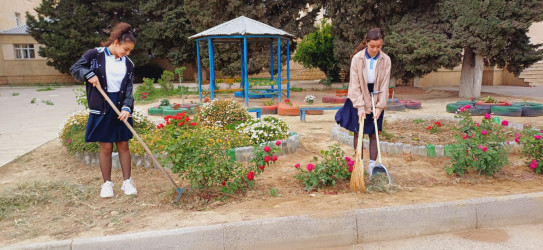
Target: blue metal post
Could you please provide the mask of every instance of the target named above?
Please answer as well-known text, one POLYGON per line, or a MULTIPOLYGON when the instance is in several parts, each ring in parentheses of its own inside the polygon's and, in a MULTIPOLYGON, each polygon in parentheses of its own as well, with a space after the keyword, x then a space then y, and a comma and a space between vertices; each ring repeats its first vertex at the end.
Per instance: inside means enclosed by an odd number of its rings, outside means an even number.
POLYGON ((289 63, 290 59, 289 44, 289 39, 287 39, 287 98, 290 98, 290 72, 289 63))
POLYGON ((197 55, 197 60, 198 78, 198 84, 199 96, 200 104, 202 101, 202 89, 201 68, 200 52, 199 45, 199 40, 196 41, 197 55))
POLYGON ((213 45, 212 40, 210 37, 208 40, 209 60, 210 80, 210 87, 209 85, 210 91, 210 97, 212 101, 214 98, 214 87, 215 83, 214 66, 214 62, 213 45))
POLYGON ((281 37, 278 37, 277 44, 278 44, 277 55, 278 59, 277 61, 278 65, 277 69, 278 77, 277 75, 278 89, 278 101, 281 102, 281 37))
POLYGON ((248 106, 248 87, 249 89, 247 70, 247 39, 245 36, 243 39, 243 58, 244 68, 243 72, 245 80, 244 90, 246 106, 248 106))
POLYGON ((244 56, 243 49, 244 47, 243 40, 241 40, 240 45, 241 56, 240 60, 241 64, 240 70, 241 69, 240 75, 241 81, 241 86, 240 86, 243 90, 243 96, 245 96, 245 90, 244 92, 245 86, 244 73, 244 59, 243 54, 244 56))
POLYGON ((273 48, 273 39, 270 43, 270 61, 271 59, 270 66, 270 71, 271 79, 269 79, 273 81, 274 77, 274 60, 273 55, 274 57, 273 48))

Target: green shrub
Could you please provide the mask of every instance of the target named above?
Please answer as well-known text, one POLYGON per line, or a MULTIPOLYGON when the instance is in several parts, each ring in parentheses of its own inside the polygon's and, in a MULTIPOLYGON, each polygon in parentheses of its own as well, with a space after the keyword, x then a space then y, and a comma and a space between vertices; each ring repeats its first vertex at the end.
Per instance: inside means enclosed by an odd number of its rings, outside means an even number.
POLYGON ((161 87, 161 92, 164 94, 174 94, 174 88, 172 80, 173 80, 174 74, 173 72, 166 70, 164 70, 161 76, 158 80, 158 83, 161 87))
POLYGON ((525 126, 519 135, 518 133, 515 141, 519 142, 522 146, 521 150, 524 158, 528 161, 527 165, 537 173, 542 175, 543 171, 543 130, 534 130, 529 126, 525 126))
POLYGON ((178 74, 179 77, 178 78, 179 83, 182 83, 183 79, 184 72, 186 68, 187 67, 182 66, 184 67, 180 67, 175 69, 175 73, 178 74))
POLYGON ((267 116, 261 119, 252 119, 240 124, 236 126, 236 130, 250 137, 253 144, 258 144, 271 141, 287 139, 289 130, 287 123, 277 117, 267 116))
POLYGON ((507 154, 506 133, 503 127, 493 122, 491 115, 486 114, 481 123, 473 121, 468 105, 459 109, 458 118, 463 118, 459 122, 457 130, 459 132, 455 134, 456 144, 452 145, 451 150, 451 159, 452 165, 445 168, 449 174, 455 173, 463 177, 467 170, 474 170, 479 172, 479 174, 493 175, 494 172, 508 163, 507 154))
POLYGON ((216 99, 202 105, 198 114, 197 113, 198 120, 204 126, 212 126, 223 127, 236 122, 241 121, 247 121, 250 117, 250 116, 244 107, 240 103, 233 100, 227 99, 222 100, 216 99))
MULTIPOLYGON (((314 164, 310 162, 304 169, 298 162, 295 166, 298 172, 294 177, 295 178, 302 181, 307 191, 328 186, 335 186, 337 182, 350 179, 352 168, 351 168, 353 163, 350 158, 344 157, 345 153, 341 148, 339 144, 330 145, 328 151, 321 150, 322 161, 314 164)), ((315 156, 312 162, 317 162, 318 158, 315 156)))

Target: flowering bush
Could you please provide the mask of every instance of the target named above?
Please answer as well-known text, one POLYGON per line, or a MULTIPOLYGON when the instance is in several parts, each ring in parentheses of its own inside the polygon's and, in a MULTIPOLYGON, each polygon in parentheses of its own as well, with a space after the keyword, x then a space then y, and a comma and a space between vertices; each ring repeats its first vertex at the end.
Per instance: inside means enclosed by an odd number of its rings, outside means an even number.
POLYGON ((277 140, 282 140, 287 138, 289 129, 288 125, 282 120, 276 117, 267 116, 261 119, 253 119, 246 122, 240 124, 236 126, 236 130, 240 133, 242 133, 250 137, 253 144, 259 144, 265 142, 277 140))
POLYGON ((527 165, 535 171, 535 172, 540 174, 543 173, 543 141, 542 137, 543 133, 543 130, 538 131, 533 129, 529 126, 525 126, 521 132, 517 137, 515 141, 519 142, 522 146, 521 150, 523 154, 524 158, 528 159, 527 165))
POLYGON ((137 87, 136 91, 134 95, 135 100, 140 101, 145 99, 159 91, 159 90, 154 87, 154 82, 156 81, 152 78, 143 78, 144 83, 137 87))
POLYGON ((199 120, 203 126, 212 126, 223 127, 238 121, 247 121, 250 117, 250 116, 244 107, 238 102, 230 99, 222 100, 215 99, 213 101, 205 103, 200 107, 200 111, 197 115, 199 120))
POLYGON ((309 104, 312 104, 316 98, 314 95, 306 95, 304 99, 305 102, 309 104))
POLYGON ((477 171, 481 174, 491 175, 500 168, 508 163, 507 155, 506 132, 501 126, 493 122, 490 115, 486 115, 481 123, 473 121, 469 110, 471 105, 467 105, 459 109, 457 117, 463 119, 458 122, 458 133, 455 134, 456 144, 452 145, 451 150, 451 158, 452 166, 445 168, 449 174, 455 173, 464 176, 465 172, 471 169, 477 171))
POLYGON ((430 125, 426 128, 431 132, 429 133, 437 133, 439 128, 443 126, 442 125, 441 122, 437 121, 432 125, 430 125))
MULTIPOLYGON (((339 144, 330 145, 328 151, 321 150, 322 161, 315 164, 311 163, 307 164, 305 168, 301 167, 298 162, 295 166, 298 172, 294 177, 295 178, 303 182, 307 191, 328 186, 335 186, 338 181, 348 180, 351 176, 353 161, 348 157, 344 157, 344 151, 341 149, 339 144)), ((313 160, 317 162, 318 158, 315 156, 313 160)))
POLYGON ((168 106, 170 105, 170 101, 168 99, 164 98, 165 99, 161 99, 159 103, 160 103, 159 106, 168 106))

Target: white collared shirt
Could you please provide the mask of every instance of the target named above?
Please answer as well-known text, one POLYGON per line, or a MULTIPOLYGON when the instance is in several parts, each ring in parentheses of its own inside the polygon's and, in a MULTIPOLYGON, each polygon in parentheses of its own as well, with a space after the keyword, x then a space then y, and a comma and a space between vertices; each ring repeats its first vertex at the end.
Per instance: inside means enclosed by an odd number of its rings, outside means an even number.
POLYGON ((120 91, 121 84, 126 74, 127 69, 126 66, 126 58, 122 57, 115 60, 115 56, 110 53, 106 53, 105 61, 106 65, 105 70, 106 68, 106 72, 107 86, 108 92, 116 92, 120 91))

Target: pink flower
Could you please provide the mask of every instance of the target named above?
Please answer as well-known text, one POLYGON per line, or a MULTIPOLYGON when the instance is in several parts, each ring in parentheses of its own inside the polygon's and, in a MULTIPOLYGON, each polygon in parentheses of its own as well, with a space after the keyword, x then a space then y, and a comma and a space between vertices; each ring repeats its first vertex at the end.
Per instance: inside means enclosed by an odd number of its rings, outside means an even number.
POLYGON ((248 173, 247 178, 249 180, 253 180, 254 178, 254 171, 253 173, 252 171, 248 173))
POLYGON ((351 161, 350 157, 345 157, 345 161, 350 162, 351 161))
POLYGON ((487 133, 487 131, 486 130, 482 130, 481 133, 482 135, 486 135, 487 133))
POLYGON ((478 145, 478 148, 481 149, 484 147, 482 145, 478 145))
POLYGON ((464 139, 464 140, 469 138, 470 137, 466 134, 464 134, 462 138, 464 139))
POLYGON ((485 152, 489 149, 487 147, 483 147, 482 150, 484 152, 485 152))
POLYGON ((514 141, 517 143, 521 142, 520 141, 520 139, 518 136, 517 139, 516 137, 514 141))
POLYGON ((310 173, 315 167, 314 165, 310 163, 310 164, 307 165, 307 169, 310 173))
POLYGON ((501 122, 501 125, 504 126, 508 126, 508 122, 509 121, 505 120, 501 122))
POLYGON ((264 149, 265 152, 268 152, 272 149, 268 146, 265 146, 264 149))
POLYGON ((538 166, 538 164, 536 160, 534 160, 530 163, 529 167, 533 169, 536 169, 538 166))
POLYGON ((470 109, 471 107, 471 105, 466 105, 462 108, 466 109, 470 109))
POLYGON ((484 115, 485 120, 486 119, 490 119, 491 117, 491 115, 487 113, 487 114, 484 115))
POLYGON ((272 155, 272 161, 276 162, 275 161, 279 158, 278 157, 274 155, 273 157, 272 155))
POLYGON ((477 121, 476 126, 479 127, 480 125, 479 121, 478 123, 477 121))
POLYGON ((534 135, 534 139, 539 140, 541 139, 541 135, 534 135))
POLYGON ((515 133, 515 137, 519 138, 521 136, 518 132, 516 135, 515 133))
POLYGON ((72 140, 70 139, 66 142, 71 143, 72 143, 72 140))
POLYGON ((352 167, 355 163, 355 161, 350 161, 346 164, 350 167, 352 167))
POLYGON ((271 159, 271 157, 269 156, 265 156, 264 158, 265 162, 269 162, 271 159))
POLYGON ((278 146, 282 145, 281 144, 281 141, 279 140, 278 140, 274 143, 278 146))
POLYGON ((351 171, 351 174, 353 170, 353 166, 349 166, 348 169, 350 173, 351 171))
POLYGON ((543 129, 539 131, 541 132, 539 133, 543 133, 543 129))
POLYGON ((300 166, 299 162, 298 164, 297 162, 295 165, 295 168, 299 168, 300 166))

